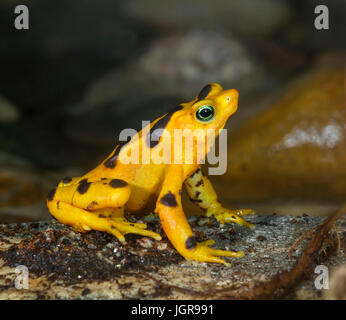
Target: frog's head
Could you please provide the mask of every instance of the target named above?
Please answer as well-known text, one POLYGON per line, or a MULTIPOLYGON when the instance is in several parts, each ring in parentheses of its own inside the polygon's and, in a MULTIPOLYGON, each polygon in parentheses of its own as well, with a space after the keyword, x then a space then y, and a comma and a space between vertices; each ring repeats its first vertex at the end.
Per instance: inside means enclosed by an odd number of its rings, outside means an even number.
MULTIPOLYGON (((218 83, 212 83, 207 85, 203 88, 195 99, 189 102, 181 104, 181 109, 173 113, 171 125, 175 129, 189 129, 193 133, 194 143, 203 144, 205 140, 203 137, 208 137, 210 142, 214 142, 215 138, 220 132, 220 131, 225 125, 229 117, 237 110, 238 104, 238 91, 234 89, 224 90, 218 83)), ((210 148, 206 147, 204 155, 210 148)))
POLYGON ((213 129, 218 133, 224 126, 229 117, 237 110, 238 104, 238 91, 234 89, 227 90, 223 90, 222 86, 216 83, 211 83, 202 88, 202 89, 194 101, 180 104, 184 107, 177 115, 175 122, 175 128, 188 128, 192 130, 201 129, 206 132, 209 129, 213 129))
POLYGON ((192 103, 191 107, 191 111, 194 115, 197 126, 202 127, 206 127, 216 129, 222 129, 230 116, 235 113, 238 107, 238 91, 234 89, 227 90, 223 90, 222 86, 216 83, 212 83, 205 86, 200 92, 197 97, 192 103))

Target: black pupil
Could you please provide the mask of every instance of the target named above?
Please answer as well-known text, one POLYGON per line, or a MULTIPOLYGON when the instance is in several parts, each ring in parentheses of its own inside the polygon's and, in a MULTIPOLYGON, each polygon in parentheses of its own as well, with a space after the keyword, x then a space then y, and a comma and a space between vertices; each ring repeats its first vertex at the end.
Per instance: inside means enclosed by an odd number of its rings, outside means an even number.
POLYGON ((206 108, 201 108, 197 113, 197 118, 201 120, 208 120, 213 116, 214 112, 213 108, 209 107, 204 107, 206 108))
POLYGON ((200 113, 201 117, 204 118, 208 118, 211 114, 212 113, 210 109, 209 108, 205 108, 201 110, 200 113))

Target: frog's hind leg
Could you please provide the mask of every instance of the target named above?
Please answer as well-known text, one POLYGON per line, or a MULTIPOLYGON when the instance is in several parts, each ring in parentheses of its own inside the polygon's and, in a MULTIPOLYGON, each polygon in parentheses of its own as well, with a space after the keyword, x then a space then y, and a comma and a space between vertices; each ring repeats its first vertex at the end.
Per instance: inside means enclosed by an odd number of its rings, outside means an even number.
POLYGON ((146 225, 135 224, 122 220, 117 221, 114 219, 107 218, 86 210, 78 208, 64 202, 54 200, 49 202, 48 203, 48 208, 56 219, 65 224, 70 225, 78 231, 83 232, 94 230, 106 232, 113 234, 121 242, 125 242, 124 234, 131 233, 139 234, 141 235, 151 237, 157 240, 161 240, 161 236, 154 232, 145 229, 146 225))
POLYGON ((125 181, 117 179, 105 179, 95 182, 84 180, 78 184, 73 184, 55 189, 48 197, 47 202, 47 206, 54 217, 61 222, 69 225, 82 232, 93 230, 104 231, 112 234, 117 237, 119 241, 124 242, 125 240, 124 235, 128 233, 133 233, 151 237, 157 240, 161 240, 161 236, 153 231, 146 230, 146 224, 132 223, 125 220, 121 214, 122 209, 128 200, 130 195, 130 188, 125 181), (118 216, 113 216, 114 211, 118 213, 118 216))
POLYGON ((75 207, 67 203, 60 201, 53 200, 51 201, 47 201, 47 205, 52 215, 59 221, 63 223, 71 226, 78 231, 83 232, 94 230, 103 231, 111 233, 121 242, 125 241, 124 235, 120 231, 116 229, 112 229, 111 226, 106 219, 99 217, 93 213, 83 209, 75 207))

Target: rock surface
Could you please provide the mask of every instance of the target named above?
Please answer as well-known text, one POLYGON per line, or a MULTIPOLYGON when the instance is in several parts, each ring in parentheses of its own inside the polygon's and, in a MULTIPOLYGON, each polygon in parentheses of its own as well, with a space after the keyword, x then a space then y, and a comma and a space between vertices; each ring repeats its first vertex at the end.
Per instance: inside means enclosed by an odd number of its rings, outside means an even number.
MULTIPOLYGON (((211 221, 204 218, 191 218, 190 222, 199 240, 210 238, 216 240, 216 247, 244 251, 244 258, 231 260, 231 267, 186 261, 175 251, 165 238, 158 242, 132 235, 128 236, 126 245, 121 246, 113 236, 101 232, 79 233, 55 221, 26 224, 0 225, 0 299, 7 299, 217 299, 246 297, 252 289, 279 278, 282 273, 292 270, 305 249, 308 239, 303 240, 294 249, 291 257, 287 256, 289 249, 299 236, 321 223, 322 218, 302 216, 296 217, 254 216, 247 218, 256 224, 256 229, 251 230, 234 225, 217 226, 211 221), (29 271, 29 289, 16 289, 14 285, 16 276, 15 269, 19 266, 26 266, 29 271)), ((312 263, 312 272, 306 271, 311 276, 296 285, 293 291, 283 290, 280 294, 273 293, 272 298, 322 298, 322 291, 314 288, 313 263, 325 264, 332 269, 345 263, 345 242, 346 220, 344 215, 336 224, 339 236, 339 252, 335 252, 336 234, 331 231, 324 243, 324 249, 317 252, 312 263)), ((162 233, 158 223, 148 223, 148 228, 162 233)))

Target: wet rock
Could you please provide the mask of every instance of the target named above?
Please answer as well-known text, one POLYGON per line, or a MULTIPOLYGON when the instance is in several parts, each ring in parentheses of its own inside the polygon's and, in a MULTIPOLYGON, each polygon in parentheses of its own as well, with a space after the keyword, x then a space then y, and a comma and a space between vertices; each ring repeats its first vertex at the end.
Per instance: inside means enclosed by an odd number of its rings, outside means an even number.
POLYGON ((139 0, 125 2, 125 10, 130 16, 143 19, 143 20, 160 28, 173 29, 194 28, 199 27, 227 29, 248 35, 266 35, 271 34, 277 30, 286 23, 291 13, 291 9, 287 1, 261 0, 236 0, 230 1, 224 0, 211 2, 207 0, 189 0, 182 2, 171 0, 162 1, 156 0, 148 0, 144 2, 139 0), (250 22, 252 23, 244 23, 244 21, 250 22))
POLYGON ((345 83, 345 71, 339 65, 326 65, 316 67, 288 85, 282 92, 282 97, 272 106, 238 128, 229 136, 228 157, 229 164, 227 174, 219 178, 224 181, 223 188, 223 196, 228 199, 237 200, 267 201, 274 199, 298 199, 333 202, 340 202, 346 200, 346 132, 345 83))
MULTIPOLYGON (((0 299, 178 299, 230 299, 235 292, 234 298, 247 296, 252 288, 262 286, 274 279, 279 279, 282 272, 292 270, 305 249, 309 239, 305 239, 296 246, 291 257, 287 256, 289 249, 299 236, 322 222, 323 218, 305 217, 295 217, 295 224, 291 218, 270 216, 262 217, 253 216, 248 219, 257 225, 254 231, 239 226, 227 225, 221 227, 200 225, 197 218, 190 221, 199 241, 208 238, 216 240, 216 247, 244 251, 244 258, 231 258, 231 266, 200 263, 184 260, 169 243, 165 237, 159 242, 128 234, 126 244, 122 245, 111 235, 99 232, 80 233, 55 221, 26 224, 0 225, 0 299), (17 275, 13 269, 18 266, 27 266, 29 273, 29 289, 22 290, 14 288, 14 280, 17 275), (256 240, 261 236, 261 241, 256 240)), ((345 263, 344 252, 345 248, 342 246, 339 253, 334 252, 335 238, 330 235, 326 244, 316 254, 320 262, 330 267, 331 263, 335 266, 345 263), (330 259, 321 260, 327 251, 330 259)), ((306 280, 297 283, 293 291, 282 291, 279 296, 299 298, 297 294, 303 289, 313 298, 321 298, 314 286, 314 274, 305 269, 306 275, 310 274, 306 280)), ((335 224, 340 236, 340 240, 344 242, 345 226, 345 216, 335 224)), ((156 221, 148 225, 151 230, 162 233, 160 224, 156 221)), ((316 260, 311 265, 313 271, 316 260)))
POLYGON ((0 95, 0 123, 3 122, 13 122, 17 121, 20 117, 20 112, 18 108, 4 97, 0 95))

